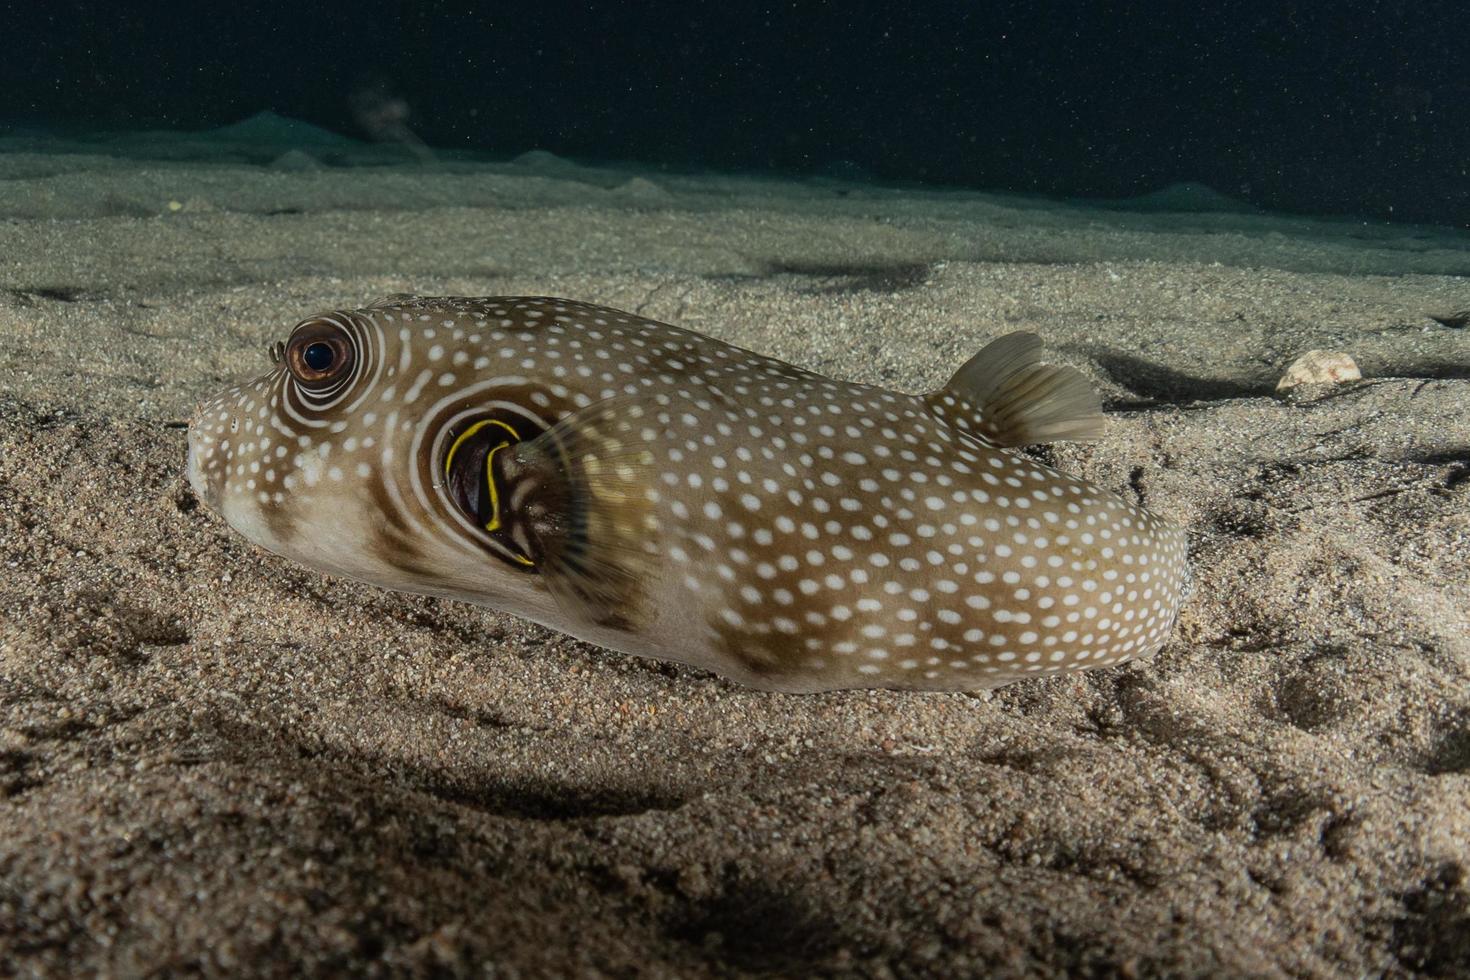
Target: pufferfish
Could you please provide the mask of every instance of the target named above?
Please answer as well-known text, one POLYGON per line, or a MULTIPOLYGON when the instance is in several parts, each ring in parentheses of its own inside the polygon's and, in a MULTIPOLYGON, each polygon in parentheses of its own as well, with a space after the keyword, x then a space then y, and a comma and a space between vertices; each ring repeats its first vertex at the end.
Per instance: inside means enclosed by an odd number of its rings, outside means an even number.
POLYGON ((546 297, 445 298, 394 296, 366 308, 311 315, 271 350, 276 369, 205 402, 189 427, 188 479, 200 498, 251 542, 314 568, 390 589, 482 603, 620 652, 695 665, 752 687, 793 693, 862 687, 952 691, 990 688, 1022 678, 1082 670, 1149 656, 1163 644, 1177 615, 1187 575, 1184 533, 1126 499, 1014 451, 1018 446, 1097 437, 1104 423, 1100 400, 1080 371, 1042 363, 1036 335, 1009 333, 983 348, 938 389, 918 396, 832 379, 679 327, 604 307, 546 297))

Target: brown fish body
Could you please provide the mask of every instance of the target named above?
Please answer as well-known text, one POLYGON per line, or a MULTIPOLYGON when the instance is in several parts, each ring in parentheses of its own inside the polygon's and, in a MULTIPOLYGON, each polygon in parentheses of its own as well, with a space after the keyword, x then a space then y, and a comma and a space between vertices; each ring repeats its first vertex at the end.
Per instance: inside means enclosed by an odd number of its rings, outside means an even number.
POLYGON ((203 498, 252 541, 314 567, 395 589, 452 597, 501 608, 616 650, 701 666, 753 686, 791 691, 854 687, 978 690, 1027 676, 1095 667, 1149 655, 1163 643, 1175 617, 1186 572, 1183 534, 1128 501, 1009 450, 1014 445, 1094 435, 1101 420, 1095 396, 1075 371, 1038 364, 1034 337, 1012 334, 975 357, 946 387, 920 397, 830 379, 680 328, 608 309, 548 298, 399 299, 303 321, 286 345, 281 368, 206 404, 191 428, 190 479, 203 498))

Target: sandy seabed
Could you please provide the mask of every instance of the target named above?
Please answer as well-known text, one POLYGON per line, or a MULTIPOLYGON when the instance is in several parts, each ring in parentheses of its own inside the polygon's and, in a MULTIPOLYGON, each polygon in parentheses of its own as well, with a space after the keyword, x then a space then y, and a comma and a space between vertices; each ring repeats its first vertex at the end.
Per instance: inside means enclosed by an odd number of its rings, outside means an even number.
POLYGON ((1470 234, 1217 212, 1124 211, 979 194, 585 168, 540 155, 509 164, 321 166, 301 152, 264 167, 245 153, 203 161, 11 138, 0 152, 0 974, 483 974, 496 976, 991 975, 1466 976, 1470 957, 1470 336, 1424 317, 1470 305, 1470 234), (1173 639, 1152 661, 972 695, 756 694, 697 671, 612 654, 492 611, 328 579, 251 548, 196 501, 183 481, 184 424, 201 397, 266 367, 266 347, 305 314, 394 294, 555 294, 639 311, 841 378, 924 391, 999 332, 1029 328, 1099 384, 1115 421, 1103 443, 1049 449, 1050 459, 1191 527, 1196 586, 1173 639), (1284 365, 1312 347, 1352 353, 1364 381, 1274 397, 1284 365))

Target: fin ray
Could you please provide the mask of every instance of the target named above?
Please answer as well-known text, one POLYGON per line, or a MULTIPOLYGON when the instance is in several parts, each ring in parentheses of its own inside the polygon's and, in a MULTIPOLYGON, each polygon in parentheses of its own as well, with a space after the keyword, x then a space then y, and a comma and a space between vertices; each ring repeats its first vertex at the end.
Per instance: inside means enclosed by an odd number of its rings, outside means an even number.
POLYGON ((643 434, 649 420, 641 399, 621 397, 600 402, 564 418, 533 440, 513 446, 506 464, 513 479, 535 478, 537 485, 525 498, 541 515, 528 520, 528 531, 535 538, 539 570, 550 592, 565 612, 579 619, 602 625, 632 627, 645 611, 642 599, 656 557, 647 546, 653 520, 654 456, 643 434))
POLYGON ((997 446, 1006 448, 1060 441, 1082 441, 1100 438, 1106 423, 1100 398, 1084 374, 1069 366, 1041 364, 1042 340, 1031 332, 1015 332, 992 341, 960 367, 945 386, 925 396, 931 408, 943 418, 997 446))
POLYGON ((383 309, 407 304, 422 299, 418 294, 404 292, 389 294, 368 304, 364 309, 383 309))

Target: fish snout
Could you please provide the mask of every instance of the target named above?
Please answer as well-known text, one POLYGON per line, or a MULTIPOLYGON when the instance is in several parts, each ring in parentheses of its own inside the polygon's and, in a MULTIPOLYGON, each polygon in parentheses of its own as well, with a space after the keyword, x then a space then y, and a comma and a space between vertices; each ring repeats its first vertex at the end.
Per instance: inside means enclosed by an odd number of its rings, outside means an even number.
POLYGON ((188 444, 186 463, 186 476, 190 486, 198 497, 205 499, 208 495, 207 485, 191 432, 188 444))
POLYGON ((198 498, 212 508, 217 509, 218 488, 214 477, 222 475, 226 470, 217 463, 211 467, 208 462, 216 459, 221 449, 214 436, 204 430, 205 409, 201 409, 190 421, 187 432, 187 451, 185 467, 185 474, 190 486, 198 498))

